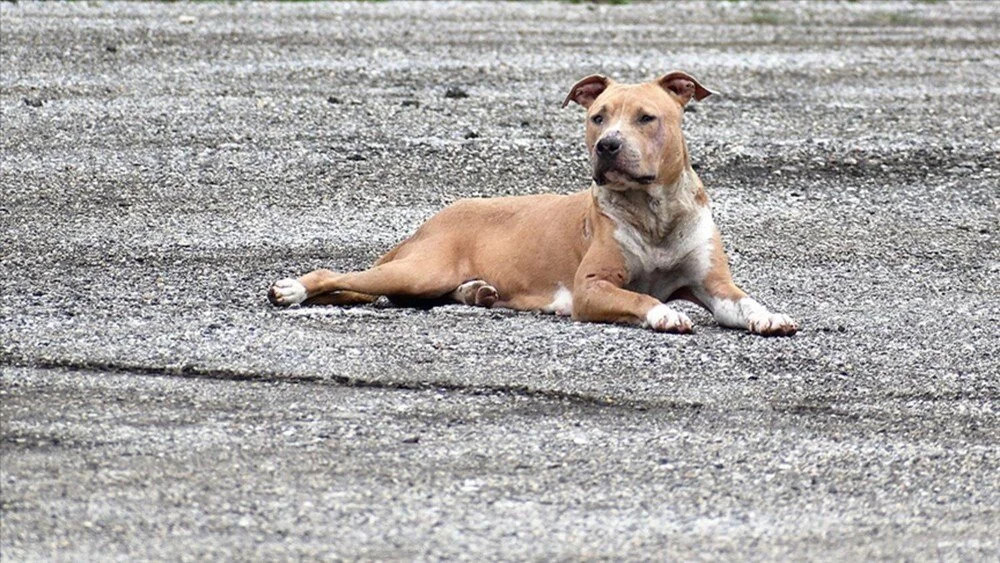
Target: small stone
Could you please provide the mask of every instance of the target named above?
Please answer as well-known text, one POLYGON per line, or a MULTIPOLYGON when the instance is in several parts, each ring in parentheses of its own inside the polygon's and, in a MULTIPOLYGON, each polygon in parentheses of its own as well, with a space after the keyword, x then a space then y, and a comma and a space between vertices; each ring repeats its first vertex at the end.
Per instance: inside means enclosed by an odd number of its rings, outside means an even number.
POLYGON ((334 96, 330 96, 327 98, 327 102, 331 104, 338 104, 342 103, 341 99, 338 98, 334 96))

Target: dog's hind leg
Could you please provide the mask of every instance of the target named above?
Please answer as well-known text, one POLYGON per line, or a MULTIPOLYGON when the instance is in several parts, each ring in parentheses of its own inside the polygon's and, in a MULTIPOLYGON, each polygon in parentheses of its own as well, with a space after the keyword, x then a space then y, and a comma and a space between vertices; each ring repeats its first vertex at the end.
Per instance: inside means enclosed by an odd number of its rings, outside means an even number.
POLYGON ((401 259, 381 263, 365 271, 346 273, 338 273, 323 269, 311 272, 297 279, 284 279, 277 282, 271 287, 268 297, 273 304, 283 306, 307 303, 355 304, 369 302, 382 295, 403 300, 418 299, 434 299, 446 296, 464 281, 453 264, 431 258, 411 256, 401 259))

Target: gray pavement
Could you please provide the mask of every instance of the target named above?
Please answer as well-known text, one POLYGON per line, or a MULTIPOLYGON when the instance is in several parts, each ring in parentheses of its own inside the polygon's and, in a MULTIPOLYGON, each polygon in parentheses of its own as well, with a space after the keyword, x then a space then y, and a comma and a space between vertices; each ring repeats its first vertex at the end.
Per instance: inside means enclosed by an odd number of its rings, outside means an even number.
POLYGON ((866 3, 476 4, 472 3, 108 4, 0 4, 0 424, 0 555, 5 560, 182 559, 824 559, 996 560, 999 556, 1000 274, 1000 3, 866 3), (459 197, 574 191, 587 185, 580 109, 558 107, 572 82, 593 71, 636 82, 676 67, 688 70, 716 92, 685 115, 689 147, 711 196, 738 282, 771 307, 799 318, 804 330, 793 338, 765 339, 719 328, 693 307, 696 335, 676 336, 537 315, 451 306, 422 311, 389 307, 271 309, 264 297, 270 281, 317 267, 360 270, 441 207, 459 197))

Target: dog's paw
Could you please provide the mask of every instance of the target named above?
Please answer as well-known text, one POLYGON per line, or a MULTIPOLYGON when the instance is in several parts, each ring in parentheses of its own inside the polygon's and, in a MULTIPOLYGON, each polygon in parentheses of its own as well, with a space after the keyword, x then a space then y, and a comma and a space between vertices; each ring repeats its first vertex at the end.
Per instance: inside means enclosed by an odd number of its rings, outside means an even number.
POLYGON ((646 316, 646 326, 657 331, 679 333, 689 333, 693 332, 693 326, 691 321, 685 313, 675 310, 668 306, 663 304, 659 304, 649 310, 646 316))
POLYGON ((475 305, 483 307, 490 308, 494 305, 499 298, 499 294, 495 287, 489 285, 485 285, 477 289, 475 299, 475 305))
POLYGON ((280 306, 290 306, 300 304, 306 299, 307 295, 305 287, 297 279, 287 278, 276 281, 269 290, 268 295, 268 299, 273 305, 280 306))
POLYGON ((747 321, 747 329, 752 333, 767 336, 789 336, 795 334, 798 330, 798 324, 788 315, 765 312, 750 317, 747 321))
POLYGON ((478 306, 489 308, 493 306, 499 298, 499 294, 496 288, 481 280, 474 280, 463 283, 453 293, 454 300, 467 305, 478 306))

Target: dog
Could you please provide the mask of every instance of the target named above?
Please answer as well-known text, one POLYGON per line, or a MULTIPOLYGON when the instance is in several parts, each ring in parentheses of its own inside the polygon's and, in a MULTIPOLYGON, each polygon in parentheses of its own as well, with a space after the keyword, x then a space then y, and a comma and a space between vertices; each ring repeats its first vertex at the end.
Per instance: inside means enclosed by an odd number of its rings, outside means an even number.
POLYGON ((267 296, 277 306, 308 304, 348 305, 370 303, 382 295, 403 306, 446 302, 552 313, 582 321, 631 324, 670 333, 691 333, 694 327, 688 316, 665 303, 682 298, 706 308, 719 325, 762 335, 793 335, 799 327, 788 315, 772 313, 733 283, 730 268, 703 184, 691 166, 681 126, 685 105, 712 94, 687 72, 674 71, 642 84, 622 84, 602 75, 587 76, 573 85, 562 106, 574 102, 586 109, 586 143, 592 168, 590 188, 567 196, 554 194, 460 200, 437 213, 365 271, 338 274, 324 269, 274 282, 267 296))

